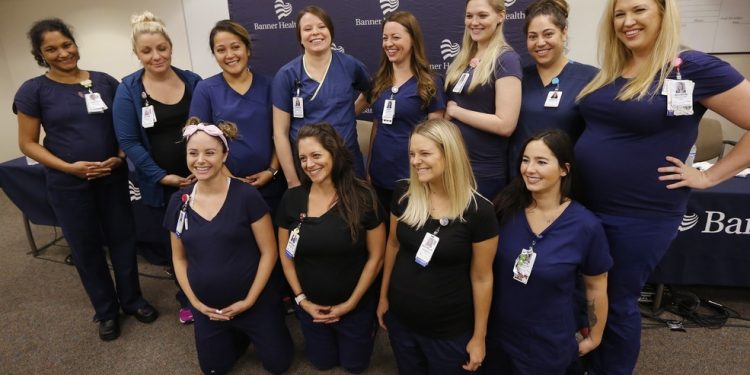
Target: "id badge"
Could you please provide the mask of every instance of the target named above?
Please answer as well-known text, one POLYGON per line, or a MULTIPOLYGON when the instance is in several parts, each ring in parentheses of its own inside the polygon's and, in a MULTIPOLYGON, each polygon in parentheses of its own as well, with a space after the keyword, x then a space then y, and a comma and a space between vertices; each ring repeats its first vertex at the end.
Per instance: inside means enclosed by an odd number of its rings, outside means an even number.
POLYGON ((303 98, 299 96, 294 96, 293 99, 293 117, 296 118, 304 118, 304 109, 303 98))
POLYGON ((415 259, 416 263, 417 263, 423 267, 426 267, 429 263, 434 253, 440 238, 430 233, 426 233, 424 238, 416 254, 415 259))
POLYGON ((94 92, 92 93, 85 94, 85 99, 87 111, 89 114, 96 113, 102 113, 108 108, 101 98, 99 93, 94 92))
POLYGON ((152 105, 142 107, 142 116, 141 123, 144 128, 150 128, 154 126, 156 119, 154 108, 152 105))
POLYGON ((393 99, 386 99, 384 105, 381 122, 384 124, 392 124, 395 113, 396 101, 393 99))
POLYGON ((536 253, 531 249, 523 249, 517 258, 514 263, 513 270, 513 279, 522 283, 527 285, 527 283, 532 271, 536 257, 536 253))
POLYGON ((555 108, 559 107, 559 106, 563 92, 558 90, 553 90, 548 93, 546 100, 544 104, 544 107, 549 108, 555 108))
POLYGON ((682 116, 693 115, 693 93, 695 82, 688 80, 669 80, 667 85, 667 116, 682 116))
POLYGON ((469 77, 469 73, 468 72, 464 72, 460 77, 458 81, 451 91, 454 93, 461 93, 469 77))
POLYGON ((188 229, 187 221, 186 217, 187 215, 186 210, 182 209, 179 213, 175 233, 178 238, 180 238, 183 231, 188 229))
POLYGON ((285 250, 285 255, 289 258, 294 260, 299 239, 299 235, 300 229, 297 227, 291 231, 289 237, 285 250))

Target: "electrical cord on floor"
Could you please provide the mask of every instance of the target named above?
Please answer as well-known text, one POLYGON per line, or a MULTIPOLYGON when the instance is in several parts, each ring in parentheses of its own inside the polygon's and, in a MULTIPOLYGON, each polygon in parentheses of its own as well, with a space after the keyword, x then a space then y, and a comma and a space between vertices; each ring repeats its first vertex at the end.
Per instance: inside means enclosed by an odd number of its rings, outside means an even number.
MULTIPOLYGON (((642 325, 643 329, 663 328, 665 325, 672 330, 685 332, 685 328, 701 328, 718 329, 724 327, 750 328, 750 325, 736 324, 727 324, 730 319, 750 321, 750 318, 741 317, 736 311, 717 302, 700 298, 694 293, 687 291, 680 291, 666 286, 662 298, 662 305, 660 309, 654 312, 648 306, 641 309, 642 316, 647 319, 642 325), (683 318, 679 320, 661 318, 662 312, 667 312, 683 318)), ((645 292, 646 296, 651 292, 645 292)))

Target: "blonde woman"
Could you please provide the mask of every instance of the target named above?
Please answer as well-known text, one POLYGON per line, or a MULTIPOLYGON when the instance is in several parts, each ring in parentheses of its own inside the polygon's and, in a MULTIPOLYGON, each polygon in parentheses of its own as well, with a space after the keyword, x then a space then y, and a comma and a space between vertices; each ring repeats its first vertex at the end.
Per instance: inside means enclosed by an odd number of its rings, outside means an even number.
POLYGON ((519 56, 508 46, 503 35, 502 27, 505 17, 505 6, 503 0, 468 0, 466 4, 465 21, 465 29, 461 50, 447 71, 445 87, 447 96, 446 117, 458 125, 468 147, 470 161, 476 177, 479 192, 486 197, 492 197, 506 185, 508 140, 515 129, 519 114, 521 102, 521 83, 522 73, 519 56))
POLYGON ((391 228, 387 244, 380 300, 377 313, 381 326, 387 329, 400 374, 452 374, 478 370, 485 356, 485 340, 492 289, 492 265, 498 241, 498 228, 491 203, 477 193, 474 179, 460 132, 456 126, 444 119, 433 119, 417 125, 410 138, 409 151, 411 168, 409 180, 399 184, 394 192, 390 218, 391 228))
MULTIPOLYGON (((185 144, 175 141, 181 139, 181 130, 187 118, 193 90, 201 78, 197 74, 171 66, 172 42, 161 19, 147 11, 132 17, 132 40, 133 51, 143 68, 125 77, 115 93, 113 109, 114 129, 120 145, 134 164, 143 203, 150 208, 158 223, 162 221, 169 197, 180 188, 186 186, 194 181, 184 161, 185 144)), ((164 230, 158 240, 156 260, 171 264, 171 252, 168 232, 164 230)), ((187 298, 181 290, 175 295, 180 305, 178 319, 182 324, 191 323, 193 319, 187 298)))
POLYGON ((637 299, 646 280, 671 243, 685 211, 690 188, 707 188, 728 179, 750 164, 750 137, 746 133, 731 152, 708 171, 701 172, 683 162, 696 138, 699 121, 708 107, 741 128, 750 129, 750 83, 725 62, 701 52, 682 49, 679 45, 680 20, 676 0, 609 0, 601 23, 599 47, 601 71, 579 96, 581 112, 587 125, 576 146, 576 157, 589 208, 599 216, 607 233, 614 265, 609 274, 609 318, 600 347, 592 353, 593 374, 631 374, 636 363, 640 345, 640 314, 637 299), (678 82, 689 89, 684 94, 678 90, 678 82))

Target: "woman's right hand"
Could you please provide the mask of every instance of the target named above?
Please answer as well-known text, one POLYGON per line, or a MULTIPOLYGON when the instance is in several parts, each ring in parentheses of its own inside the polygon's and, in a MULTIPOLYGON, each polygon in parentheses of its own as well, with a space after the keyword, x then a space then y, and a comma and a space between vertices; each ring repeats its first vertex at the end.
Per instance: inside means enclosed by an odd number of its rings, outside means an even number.
POLYGON ((201 302, 197 301, 197 303, 191 303, 198 311, 207 316, 210 320, 227 321, 231 319, 231 317, 223 314, 221 310, 211 307, 207 306, 201 302))
POLYGON ((314 303, 308 299, 304 299, 306 300, 301 301, 299 305, 302 309, 310 315, 315 323, 329 323, 329 314, 332 306, 322 306, 314 303))
POLYGON ((109 175, 111 172, 111 168, 102 166, 101 162, 78 161, 73 163, 68 164, 67 173, 74 175, 82 179, 91 180, 109 175))
POLYGON ((376 312, 379 324, 383 329, 387 331, 387 328, 384 322, 384 318, 383 318, 385 314, 389 309, 389 301, 386 299, 381 298, 379 301, 376 312))

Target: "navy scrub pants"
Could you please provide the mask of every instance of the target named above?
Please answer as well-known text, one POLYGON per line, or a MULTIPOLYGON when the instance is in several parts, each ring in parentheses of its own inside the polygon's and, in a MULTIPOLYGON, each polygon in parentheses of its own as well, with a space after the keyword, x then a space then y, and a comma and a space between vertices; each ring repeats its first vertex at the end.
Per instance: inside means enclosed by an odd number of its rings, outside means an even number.
POLYGON ((609 244, 614 264, 608 274, 609 313, 602 341, 599 347, 589 354, 591 364, 590 375, 612 374, 625 375, 633 374, 640 350, 641 326, 641 318, 638 298, 648 278, 675 238, 682 216, 653 218, 640 218, 616 216, 597 213, 602 222, 609 244))
POLYGON ((72 190, 64 190, 54 186, 48 186, 49 199, 66 240, 70 247, 73 260, 85 290, 88 295, 95 310, 95 320, 111 320, 118 316, 120 307, 127 313, 132 314, 138 309, 145 306, 147 302, 143 299, 139 283, 136 254, 134 222, 130 205, 128 185, 125 178, 113 175, 108 178, 91 181, 72 190), (111 278, 103 246, 106 242, 114 272, 114 284, 111 278))
POLYGON ((228 321, 213 321, 199 311, 193 308, 196 347, 201 370, 206 374, 224 374, 230 371, 235 363, 244 352, 250 343, 252 343, 264 369, 274 374, 284 373, 290 366, 293 358, 294 350, 290 334, 286 325, 279 298, 265 298, 261 296, 253 307, 228 321))
POLYGON ((440 375, 471 374, 462 367, 470 359, 466 350, 466 346, 471 339, 472 333, 468 332, 453 338, 432 338, 417 334, 399 322, 391 312, 387 312, 384 316, 384 322, 388 330, 389 338, 400 375, 440 375))
POLYGON ((300 323, 305 342, 305 349, 308 359, 318 370, 325 371, 340 366, 350 373, 361 373, 369 367, 371 355, 373 351, 375 335, 377 330, 377 321, 375 311, 377 307, 377 300, 374 295, 369 293, 362 298, 356 309, 345 315, 338 322, 329 324, 313 322, 312 317, 300 307, 296 306, 295 311, 300 323))

